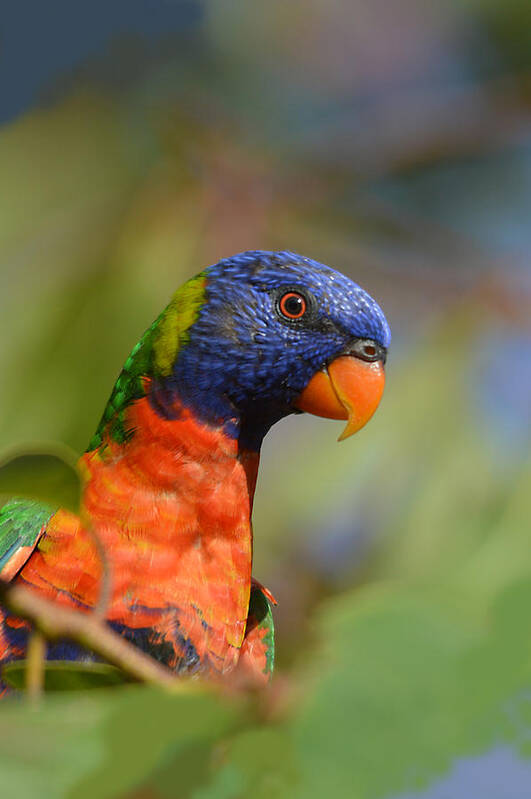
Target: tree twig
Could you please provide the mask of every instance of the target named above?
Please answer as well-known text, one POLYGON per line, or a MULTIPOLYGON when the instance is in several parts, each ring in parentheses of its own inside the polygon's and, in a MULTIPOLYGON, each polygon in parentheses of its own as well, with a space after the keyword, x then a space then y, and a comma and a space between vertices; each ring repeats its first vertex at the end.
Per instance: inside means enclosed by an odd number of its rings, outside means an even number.
MULTIPOLYGON (((196 688, 196 684, 175 676, 172 671, 138 649, 112 630, 108 625, 94 614, 63 607, 54 602, 42 598, 22 585, 1 583, 0 588, 0 598, 3 605, 12 613, 32 623, 40 634, 49 640, 66 638, 95 653, 111 664, 116 666, 132 679, 157 685, 173 692, 188 693, 196 688)), ((27 658, 30 659, 30 647, 27 658)))

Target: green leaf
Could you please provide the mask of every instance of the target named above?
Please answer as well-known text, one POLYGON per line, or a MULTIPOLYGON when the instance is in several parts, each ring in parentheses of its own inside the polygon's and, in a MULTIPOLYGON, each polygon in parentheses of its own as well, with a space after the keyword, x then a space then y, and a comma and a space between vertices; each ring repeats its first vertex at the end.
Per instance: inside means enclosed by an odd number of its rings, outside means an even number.
MULTIPOLYGON (((211 768, 210 781, 193 794, 194 799, 238 799, 242 796, 309 799, 330 795, 360 799, 377 799, 427 788, 434 780, 448 772, 456 759, 483 753, 504 742, 528 757, 531 671, 531 642, 527 633, 528 610, 531 605, 531 579, 517 582, 499 594, 487 612, 446 587, 428 589, 389 584, 343 595, 321 607, 317 632, 322 643, 311 663, 301 666, 291 677, 301 701, 290 719, 243 730, 226 742, 215 771, 211 768)), ((171 796, 169 780, 164 784, 153 782, 163 796, 171 796)))
POLYGON ((64 507, 76 512, 79 508, 80 490, 79 476, 74 466, 75 459, 66 448, 56 447, 57 452, 21 452, 7 456, 0 463, 0 498, 8 499, 14 496, 40 500, 53 507, 64 507))
POLYGON ((204 780, 204 765, 211 759, 214 745, 235 727, 241 709, 238 704, 221 701, 210 694, 170 696, 156 689, 130 689, 120 692, 112 704, 113 711, 100 733, 106 752, 105 760, 96 771, 82 780, 71 794, 77 799, 113 797, 144 783, 155 768, 171 757, 180 766, 175 774, 174 795, 187 796, 181 789, 181 781, 187 791, 200 786, 204 780))
POLYGON ((328 792, 368 799, 424 788, 449 769, 455 758, 484 752, 502 740, 525 752, 525 718, 531 675, 531 641, 526 633, 531 596, 531 580, 516 583, 500 594, 486 614, 467 597, 442 589, 415 589, 390 585, 349 594, 329 604, 322 612, 319 625, 323 643, 320 656, 302 678, 310 690, 303 701, 300 714, 293 720, 291 728, 303 778, 296 796, 321 797, 328 792))
POLYGON ((42 799, 55 799, 69 795, 68 791, 86 774, 94 771, 105 759, 105 745, 99 733, 110 711, 103 697, 94 692, 86 695, 77 694, 72 698, 62 695, 44 702, 41 707, 35 708, 16 700, 4 700, 0 717, 0 781, 3 795, 27 799, 38 796, 42 799))
MULTIPOLYGON (((193 794, 194 799, 237 799, 244 796, 251 796, 255 799, 288 799, 300 783, 300 763, 297 758, 292 739, 288 731, 280 726, 265 726, 244 730, 227 743, 223 757, 218 764, 218 769, 212 776, 212 781, 193 794)), ((168 799, 172 796, 168 783, 167 790, 161 794, 168 799)))
MULTIPOLYGON (((57 694, 46 698, 37 708, 15 700, 5 700, 0 715, 0 783, 3 795, 21 799, 71 797, 77 799, 102 799, 119 796, 147 781, 151 773, 171 756, 180 760, 183 770, 183 779, 192 790, 204 783, 204 773, 196 765, 211 760, 214 743, 233 731, 243 711, 240 704, 221 701, 210 693, 174 696, 148 686, 131 686, 111 691, 93 691, 89 693, 57 694)), ((174 795, 184 796, 176 783, 174 795)))
MULTIPOLYGON (((105 663, 80 663, 65 661, 47 661, 44 666, 44 688, 46 692, 80 690, 120 685, 129 680, 120 669, 105 663)), ((15 690, 24 690, 26 679, 26 660, 20 660, 6 665, 2 670, 2 680, 15 690)))

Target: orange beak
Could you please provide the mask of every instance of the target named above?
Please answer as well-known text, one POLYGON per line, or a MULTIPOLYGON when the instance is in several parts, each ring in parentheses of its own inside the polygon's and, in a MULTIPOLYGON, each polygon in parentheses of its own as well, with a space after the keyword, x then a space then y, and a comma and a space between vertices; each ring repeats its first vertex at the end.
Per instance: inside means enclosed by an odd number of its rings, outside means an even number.
POLYGON ((339 437, 340 442, 362 428, 374 414, 382 397, 385 381, 384 367, 381 361, 367 362, 349 355, 336 358, 326 369, 315 374, 295 402, 295 407, 303 411, 327 418, 348 420, 345 428, 339 437))

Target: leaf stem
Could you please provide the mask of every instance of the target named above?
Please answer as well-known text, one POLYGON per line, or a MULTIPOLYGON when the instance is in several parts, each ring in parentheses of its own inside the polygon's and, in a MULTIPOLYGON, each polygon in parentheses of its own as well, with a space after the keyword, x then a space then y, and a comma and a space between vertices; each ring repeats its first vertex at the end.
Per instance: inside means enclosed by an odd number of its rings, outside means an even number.
POLYGON ((40 700, 43 692, 44 682, 44 667, 46 651, 46 639, 42 633, 37 629, 30 633, 27 650, 26 686, 27 694, 29 701, 36 705, 40 700))

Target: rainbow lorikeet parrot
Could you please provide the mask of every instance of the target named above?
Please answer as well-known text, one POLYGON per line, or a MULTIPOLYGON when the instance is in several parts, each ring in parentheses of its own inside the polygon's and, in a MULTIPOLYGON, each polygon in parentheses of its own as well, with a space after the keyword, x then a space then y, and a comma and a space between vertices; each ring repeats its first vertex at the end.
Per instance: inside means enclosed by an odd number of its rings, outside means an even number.
MULTIPOLYGON (((345 276, 320 263, 290 252, 250 251, 220 261, 184 284, 131 352, 117 380, 99 426, 79 464, 83 482, 80 515, 27 500, 11 500, 0 512, 0 578, 16 581, 64 605, 88 611, 97 603, 102 577, 102 563, 89 527, 98 532, 110 566, 112 589, 106 613, 107 623, 137 646, 178 673, 213 677, 232 675, 259 684, 268 680, 273 666, 273 628, 270 593, 251 578, 252 556, 251 512, 262 440, 271 425, 286 415, 300 411, 347 421, 342 439, 360 429, 373 414, 381 398, 390 332, 384 314, 371 296, 345 276)), ((28 623, 0 611, 0 664, 25 656, 28 623)), ((48 659, 87 660, 87 652, 68 642, 48 646, 48 659)))

